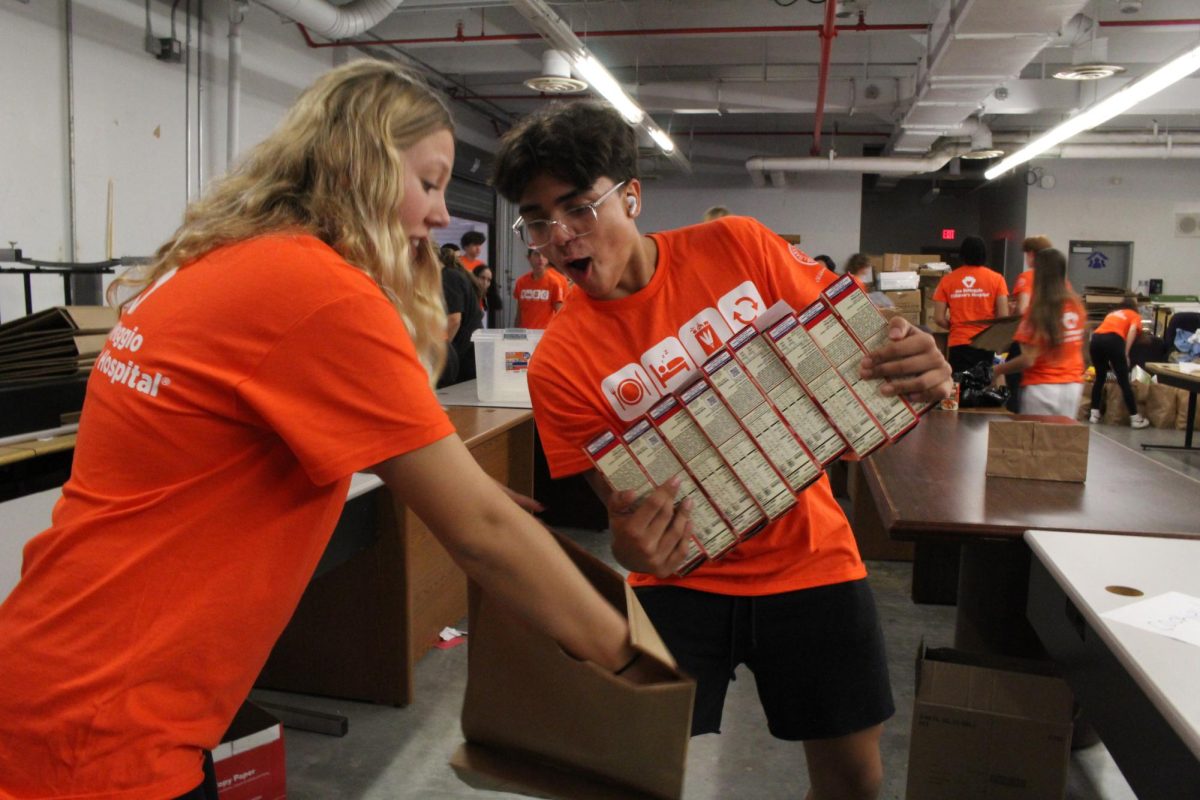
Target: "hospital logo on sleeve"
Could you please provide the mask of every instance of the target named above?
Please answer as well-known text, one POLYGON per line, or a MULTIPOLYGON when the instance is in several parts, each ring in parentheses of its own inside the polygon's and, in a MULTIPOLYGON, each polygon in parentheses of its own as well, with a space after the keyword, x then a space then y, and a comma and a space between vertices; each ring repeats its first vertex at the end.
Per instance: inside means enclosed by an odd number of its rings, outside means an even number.
POLYGON ((632 421, 647 412, 652 404, 660 398, 661 392, 652 385, 651 378, 641 366, 631 363, 604 379, 601 385, 602 391, 617 415, 624 421, 632 421))

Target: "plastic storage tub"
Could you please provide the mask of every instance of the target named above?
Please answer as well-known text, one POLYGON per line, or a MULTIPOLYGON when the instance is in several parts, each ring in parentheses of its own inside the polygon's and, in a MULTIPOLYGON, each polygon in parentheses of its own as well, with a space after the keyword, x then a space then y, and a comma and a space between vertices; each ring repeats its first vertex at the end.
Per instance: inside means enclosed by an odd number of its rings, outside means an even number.
POLYGON ((542 330, 513 328, 515 329, 476 330, 471 337, 475 349, 478 399, 482 402, 504 402, 529 403, 530 399, 527 380, 528 367, 534 351, 542 335, 542 330))

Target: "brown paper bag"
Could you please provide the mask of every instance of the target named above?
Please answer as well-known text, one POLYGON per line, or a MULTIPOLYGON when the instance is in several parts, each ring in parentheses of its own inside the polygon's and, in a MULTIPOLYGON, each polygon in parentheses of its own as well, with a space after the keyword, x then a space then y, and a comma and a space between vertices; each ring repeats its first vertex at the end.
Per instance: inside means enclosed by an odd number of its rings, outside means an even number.
POLYGON ((1085 383, 1083 392, 1080 399, 1075 419, 1080 422, 1089 422, 1091 407, 1091 390, 1092 384, 1085 383))
POLYGON ((628 616, 633 645, 675 675, 667 682, 637 687, 590 663, 577 661, 566 655, 552 639, 533 630, 473 584, 471 593, 468 680, 461 725, 466 740, 449 762, 463 780, 473 786, 531 793, 537 796, 570 799, 649 798, 676 800, 682 793, 695 683, 677 671, 675 662, 629 586, 616 572, 560 536, 560 544, 586 577, 612 604, 628 616))
POLYGON ((1151 383, 1136 381, 1132 383, 1132 387, 1138 412, 1144 416, 1149 396, 1151 383))
MULTIPOLYGON (((1179 430, 1186 430, 1187 426, 1188 398, 1189 394, 1185 389, 1174 388, 1177 406, 1174 427, 1179 430)), ((1200 421, 1200 403, 1198 401, 1196 415, 1198 421, 1200 421)))
POLYGON ((1172 387, 1157 383, 1151 383, 1146 407, 1142 412, 1149 420, 1153 427, 1171 429, 1175 427, 1178 402, 1178 390, 1172 387))
POLYGON ((1120 388, 1115 381, 1107 381, 1104 387, 1104 412, 1102 420, 1104 424, 1128 426, 1130 422, 1130 414, 1125 404, 1120 388))
POLYGON ((1018 421, 998 421, 990 423, 986 469, 987 476, 1043 480, 1082 482, 1086 480, 1089 433, 1087 426, 1073 422, 1065 423, 1018 421))

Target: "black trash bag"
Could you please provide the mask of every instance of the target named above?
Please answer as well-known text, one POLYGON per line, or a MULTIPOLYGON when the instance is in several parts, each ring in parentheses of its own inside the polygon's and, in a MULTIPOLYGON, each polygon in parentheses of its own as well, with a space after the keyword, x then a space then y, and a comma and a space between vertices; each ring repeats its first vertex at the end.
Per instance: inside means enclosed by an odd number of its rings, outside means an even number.
POLYGON ((960 388, 959 406, 967 408, 976 407, 999 407, 1005 405, 1009 397, 1010 391, 1006 386, 992 387, 993 373, 993 365, 987 362, 979 362, 966 370, 954 373, 953 378, 960 388))

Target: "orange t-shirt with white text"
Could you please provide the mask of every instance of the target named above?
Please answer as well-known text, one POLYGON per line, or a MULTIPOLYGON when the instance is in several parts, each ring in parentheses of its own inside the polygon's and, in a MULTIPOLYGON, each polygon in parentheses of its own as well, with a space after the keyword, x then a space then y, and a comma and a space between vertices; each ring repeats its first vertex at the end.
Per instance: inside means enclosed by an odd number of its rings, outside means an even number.
POLYGON ((933 298, 937 301, 947 303, 950 322, 948 346, 970 345, 971 339, 987 327, 982 322, 996 317, 996 298, 1009 295, 1007 286, 1002 275, 988 267, 980 266, 963 266, 955 269, 940 279, 933 298))
POLYGON ((1131 330, 1141 331, 1142 317, 1137 311, 1130 309, 1119 309, 1108 313, 1102 322, 1096 329, 1093 334, 1115 333, 1125 340, 1128 336, 1131 330))
MULTIPOLYGON (((812 302, 838 277, 751 218, 731 216, 703 224, 651 235, 658 248, 656 268, 649 284, 629 297, 599 301, 578 290, 543 336, 529 366, 529 383, 535 418, 552 476, 564 477, 593 469, 582 447, 605 429, 621 433, 644 415, 660 397, 683 387, 700 375, 700 365, 736 332, 777 301, 785 300, 798 310, 812 302)), ((635 585, 668 584, 730 595, 765 595, 859 579, 867 574, 845 516, 832 496, 826 476, 799 494, 797 506, 719 561, 705 563, 685 577, 661 580, 635 572, 629 579, 635 585)))
POLYGON ((215 748, 293 612, 341 513, 352 473, 446 437, 454 429, 439 405, 401 317, 371 278, 312 236, 279 234, 221 247, 160 279, 125 308, 89 378, 71 474, 47 529, 26 544, 20 581, 0 609, 0 798, 69 797, 78 800, 161 800, 186 793, 202 782, 202 750, 215 748))
POLYGON ((1070 297, 1064 302, 1062 316, 1063 335, 1058 347, 1051 348, 1047 339, 1035 335, 1032 325, 1030 311, 1026 312, 1014 337, 1014 341, 1035 346, 1039 350, 1035 363, 1022 373, 1022 385, 1079 383, 1083 380, 1084 365, 1082 351, 1085 328, 1087 320, 1084 305, 1075 297, 1070 297))
POLYGON ((553 269, 546 269, 541 279, 535 279, 532 272, 523 274, 515 281, 513 296, 518 302, 519 327, 530 329, 543 329, 547 327, 556 314, 555 306, 564 302, 567 291, 567 280, 553 269))

